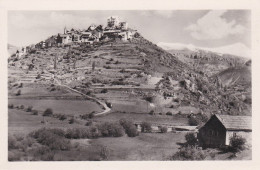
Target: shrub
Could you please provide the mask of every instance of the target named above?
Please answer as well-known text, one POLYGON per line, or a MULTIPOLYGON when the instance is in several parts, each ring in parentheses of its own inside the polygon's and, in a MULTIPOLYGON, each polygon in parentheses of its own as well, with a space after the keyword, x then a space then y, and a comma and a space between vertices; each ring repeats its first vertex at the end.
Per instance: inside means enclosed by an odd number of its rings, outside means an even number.
POLYGON ((20 105, 19 109, 24 109, 24 105, 20 105))
POLYGON ((172 116, 173 114, 171 112, 167 112, 166 115, 172 116))
POLYGON ((14 105, 12 104, 8 104, 8 108, 11 109, 15 108, 14 107, 14 105))
POLYGON ((38 111, 36 110, 32 110, 32 114, 34 115, 38 115, 38 111))
POLYGON ((164 126, 160 128, 161 133, 167 133, 168 129, 166 126, 164 126))
POLYGON ((16 96, 22 95, 21 94, 21 90, 18 90, 16 94, 16 96))
POLYGON ((152 131, 151 124, 148 122, 142 122, 141 125, 141 131, 144 132, 151 132, 152 131))
POLYGON ((192 116, 191 116, 188 120, 189 125, 192 126, 197 126, 199 123, 197 119, 192 116))
POLYGON ((63 115, 60 116, 59 119, 60 120, 62 121, 67 119, 67 116, 63 114, 63 115))
POLYGON ((154 110, 152 110, 148 113, 151 115, 155 115, 155 114, 154 110))
POLYGON ((152 103, 153 101, 153 97, 151 96, 145 96, 144 99, 149 102, 152 103))
POLYGON ((190 116, 189 120, 188 121, 189 125, 193 126, 197 126, 202 124, 208 121, 208 117, 206 115, 202 114, 198 114, 194 116, 190 116))
POLYGON ((48 129, 42 128, 44 129, 40 129, 29 134, 29 136, 34 137, 39 143, 48 147, 52 150, 69 150, 71 146, 70 141, 64 138, 65 134, 65 133, 63 130, 59 129, 48 129))
POLYGON ((193 146, 197 145, 197 139, 194 133, 187 133, 185 136, 187 146, 188 145, 193 146))
POLYGON ((96 112, 90 112, 92 113, 88 114, 88 118, 91 119, 94 117, 94 113, 96 112))
POLYGON ((69 124, 73 124, 75 121, 73 116, 69 121, 69 124))
POLYGON ((54 159, 54 155, 56 154, 52 151, 51 150, 49 147, 45 146, 40 146, 38 147, 31 150, 33 151, 31 151, 34 157, 34 160, 50 161, 53 161, 54 159))
POLYGON ((44 111, 43 116, 52 116, 53 114, 53 112, 51 108, 48 108, 44 111))
POLYGON ((124 119, 120 119, 120 121, 119 121, 121 126, 125 129, 125 133, 126 133, 128 137, 134 137, 139 135, 139 131, 138 133, 137 129, 133 123, 134 122, 124 119))
POLYGON ((180 150, 174 154, 174 155, 170 157, 170 160, 204 160, 206 157, 205 153, 202 150, 192 146, 188 146, 180 148, 180 150))
POLYGON ((107 89, 103 89, 102 88, 101 93, 107 93, 109 91, 107 89))
POLYGON ((28 106, 26 110, 26 112, 32 112, 32 110, 33 106, 28 106))
POLYGON ((91 126, 93 122, 91 121, 87 121, 85 125, 86 126, 91 126))
POLYGON ((230 138, 230 143, 231 149, 233 152, 237 152, 243 150, 244 150, 246 141, 246 139, 240 136, 234 136, 230 138))
POLYGON ((23 87, 23 83, 19 83, 21 84, 17 87, 19 88, 22 88, 23 87))
POLYGON ((101 146, 100 155, 100 156, 102 159, 103 160, 107 160, 109 156, 109 151, 107 147, 105 146, 101 146))
POLYGON ((124 135, 124 130, 122 126, 120 124, 116 123, 105 122, 105 123, 100 124, 98 127, 98 129, 103 137, 119 137, 124 135))
POLYGON ((17 145, 17 140, 12 136, 8 135, 8 150, 12 149, 16 149, 17 145))
POLYGON ((71 139, 89 138, 96 138, 100 136, 99 132, 97 128, 98 127, 93 126, 92 127, 84 128, 78 128, 68 129, 66 132, 66 133, 65 137, 71 139))

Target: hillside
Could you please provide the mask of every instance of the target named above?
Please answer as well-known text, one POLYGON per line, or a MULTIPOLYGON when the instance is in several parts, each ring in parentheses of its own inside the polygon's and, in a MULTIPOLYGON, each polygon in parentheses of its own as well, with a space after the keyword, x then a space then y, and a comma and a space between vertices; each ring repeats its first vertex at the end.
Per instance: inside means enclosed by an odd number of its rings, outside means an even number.
MULTIPOLYGON (((185 62, 179 57, 184 54, 179 54, 172 55, 144 38, 140 36, 126 42, 118 40, 103 41, 96 43, 92 46, 84 44, 72 44, 61 47, 55 47, 33 50, 18 61, 10 60, 9 65, 10 69, 15 70, 22 70, 29 73, 34 71, 36 79, 30 79, 34 82, 42 82, 52 84, 54 79, 62 83, 80 91, 86 94, 90 94, 97 97, 113 103, 116 107, 116 111, 131 111, 129 110, 120 110, 122 100, 125 103, 136 101, 144 102, 147 96, 152 96, 155 107, 149 107, 146 111, 152 110, 165 113, 170 111, 175 114, 180 112, 186 114, 193 112, 197 113, 202 111, 208 114, 221 111, 227 114, 249 114, 244 112, 251 105, 246 103, 241 99, 231 95, 227 98, 223 99, 225 93, 220 85, 209 76, 229 66, 218 68, 218 66, 213 67, 217 60, 219 66, 226 62, 214 58, 211 62, 207 56, 200 60, 192 54, 193 58, 191 60, 199 61, 200 64, 193 62, 198 67, 191 67, 190 63, 185 62), (204 72, 200 69, 195 69, 206 64, 212 66, 214 71, 205 68, 204 72), (242 107, 228 103, 236 100, 242 107), (108 93, 102 93, 103 89, 108 89, 108 93), (123 96, 124 92, 125 97, 118 98, 117 95, 123 96)), ((20 76, 19 81, 23 81, 20 76)))

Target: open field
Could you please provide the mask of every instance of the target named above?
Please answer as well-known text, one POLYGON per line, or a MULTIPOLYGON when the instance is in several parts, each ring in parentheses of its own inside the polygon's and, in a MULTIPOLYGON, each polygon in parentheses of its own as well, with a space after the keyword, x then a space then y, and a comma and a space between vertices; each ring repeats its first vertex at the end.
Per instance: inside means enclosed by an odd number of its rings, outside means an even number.
POLYGON ((73 140, 74 143, 78 142, 81 146, 85 146, 85 148, 78 151, 61 151, 56 154, 56 159, 69 160, 75 160, 79 161, 86 160, 94 160, 99 158, 100 152, 100 147, 106 147, 108 150, 108 160, 118 160, 116 161, 125 160, 166 160, 168 156, 169 156, 178 151, 179 146, 177 143, 185 142, 184 135, 187 133, 169 133, 165 134, 157 133, 141 133, 139 136, 132 138, 125 136, 116 138, 114 137, 102 138, 87 140, 73 140))
POLYGON ((99 121, 106 121, 113 122, 118 121, 123 118, 124 118, 127 120, 131 120, 134 122, 138 121, 139 122, 145 121, 153 123, 166 123, 170 124, 179 125, 179 126, 184 125, 182 126, 188 125, 188 119, 184 117, 173 116, 161 115, 149 115, 148 113, 144 114, 138 113, 128 113, 116 112, 112 112, 108 114, 103 116, 95 117, 94 120, 99 121))
POLYGON ((31 112, 27 112, 20 110, 13 109, 9 109, 8 112, 8 133, 11 134, 17 134, 21 135, 22 134, 26 135, 31 132, 33 131, 44 127, 49 128, 63 128, 63 129, 75 127, 82 127, 82 125, 76 124, 69 124, 67 120, 62 121, 56 118, 50 117, 44 117, 39 114, 40 115, 32 115, 32 113, 31 112), (42 123, 40 122, 44 119, 46 123, 42 123))
POLYGON ((93 102, 85 100, 55 100, 43 99, 39 100, 31 99, 9 99, 9 104, 14 104, 15 106, 19 105, 23 105, 26 107, 25 108, 29 106, 33 106, 33 109, 35 109, 39 111, 44 111, 48 108, 50 108, 53 110, 54 114, 59 114, 74 115, 78 115, 83 114, 90 113, 94 111, 96 112, 100 112, 103 110, 94 102, 93 102))

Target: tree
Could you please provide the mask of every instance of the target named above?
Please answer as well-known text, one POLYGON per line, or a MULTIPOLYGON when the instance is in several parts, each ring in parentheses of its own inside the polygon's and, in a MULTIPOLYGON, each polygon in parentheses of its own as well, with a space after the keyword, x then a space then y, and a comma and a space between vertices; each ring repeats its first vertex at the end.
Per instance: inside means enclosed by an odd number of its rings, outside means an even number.
POLYGON ((57 56, 55 56, 54 61, 54 69, 58 68, 57 67, 57 56))
POLYGON ((139 131, 138 133, 137 129, 133 123, 134 122, 124 119, 120 119, 119 122, 121 126, 125 129, 125 133, 126 133, 128 137, 134 137, 139 135, 139 131))
POLYGON ((234 152, 238 152, 239 151, 244 150, 246 141, 246 139, 240 136, 234 136, 230 138, 230 144, 231 148, 234 152))
POLYGON ((92 64, 92 71, 96 70, 95 69, 95 60, 92 64))
POLYGON ((144 132, 151 132, 152 130, 151 124, 148 122, 142 122, 141 125, 141 131, 144 132))
POLYGON ((190 146, 194 146, 197 145, 197 139, 194 133, 188 133, 185 135, 186 143, 186 144, 190 146))

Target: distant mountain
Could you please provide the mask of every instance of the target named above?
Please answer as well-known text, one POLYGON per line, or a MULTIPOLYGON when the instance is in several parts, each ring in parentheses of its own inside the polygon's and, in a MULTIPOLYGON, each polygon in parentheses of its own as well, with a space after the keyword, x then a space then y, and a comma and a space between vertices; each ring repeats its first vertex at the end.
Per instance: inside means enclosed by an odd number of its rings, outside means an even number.
POLYGON ((157 45, 165 50, 169 51, 172 50, 189 50, 195 52, 199 52, 197 51, 202 50, 208 52, 214 52, 219 54, 220 55, 225 54, 229 54, 246 58, 251 58, 251 51, 248 47, 241 43, 237 43, 225 46, 213 48, 201 47, 197 47, 191 44, 172 43, 159 42, 157 45))

